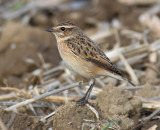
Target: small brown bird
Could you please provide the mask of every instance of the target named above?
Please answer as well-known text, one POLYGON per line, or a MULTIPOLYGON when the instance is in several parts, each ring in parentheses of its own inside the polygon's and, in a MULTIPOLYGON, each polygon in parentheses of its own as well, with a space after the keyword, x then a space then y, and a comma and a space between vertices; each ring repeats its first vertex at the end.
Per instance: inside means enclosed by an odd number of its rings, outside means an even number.
POLYGON ((124 80, 131 84, 132 86, 136 86, 128 80, 112 63, 110 60, 95 42, 94 42, 85 34, 83 32, 79 27, 72 23, 68 21, 67 22, 63 22, 52 28, 46 30, 49 32, 52 32, 55 36, 57 40, 59 52, 63 60, 69 68, 76 72, 82 76, 91 79, 93 78, 94 80, 90 87, 83 98, 76 102, 83 104, 81 105, 88 103, 88 99, 93 87, 95 83, 95 79, 94 78, 101 76, 109 76, 120 80, 124 80))

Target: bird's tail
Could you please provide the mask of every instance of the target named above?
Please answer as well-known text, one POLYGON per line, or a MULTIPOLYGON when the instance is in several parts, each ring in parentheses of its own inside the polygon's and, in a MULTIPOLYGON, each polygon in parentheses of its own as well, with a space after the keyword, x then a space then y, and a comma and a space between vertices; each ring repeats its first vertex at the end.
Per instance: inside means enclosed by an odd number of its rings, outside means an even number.
POLYGON ((136 85, 134 84, 128 79, 124 77, 122 78, 127 81, 131 86, 136 87, 136 85))
POLYGON ((124 75, 120 72, 117 70, 116 69, 116 73, 110 73, 107 71, 105 71, 107 76, 109 76, 120 80, 124 80, 128 82, 131 86, 135 87, 137 86, 133 84, 129 79, 124 76, 126 75, 124 75))

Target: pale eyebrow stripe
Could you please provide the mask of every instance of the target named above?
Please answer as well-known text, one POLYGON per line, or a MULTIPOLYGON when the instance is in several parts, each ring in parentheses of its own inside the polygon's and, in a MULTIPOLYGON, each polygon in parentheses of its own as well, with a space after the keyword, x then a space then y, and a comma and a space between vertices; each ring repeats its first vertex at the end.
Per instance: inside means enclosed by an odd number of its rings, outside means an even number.
POLYGON ((63 25, 57 27, 61 27, 72 28, 76 26, 68 26, 66 25, 62 26, 63 25))

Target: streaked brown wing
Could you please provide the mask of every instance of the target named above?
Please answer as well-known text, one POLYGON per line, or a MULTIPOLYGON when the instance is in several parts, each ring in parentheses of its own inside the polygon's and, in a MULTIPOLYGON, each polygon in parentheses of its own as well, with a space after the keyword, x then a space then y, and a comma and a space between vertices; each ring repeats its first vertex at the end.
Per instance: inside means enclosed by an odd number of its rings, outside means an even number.
POLYGON ((67 45, 71 50, 73 54, 89 62, 91 62, 102 68, 103 68, 113 73, 115 73, 123 77, 125 76, 115 67, 114 66, 110 60, 98 46, 98 45, 93 42, 92 40, 85 36, 81 37, 83 36, 77 36, 75 40, 75 38, 72 38, 67 40, 67 45))

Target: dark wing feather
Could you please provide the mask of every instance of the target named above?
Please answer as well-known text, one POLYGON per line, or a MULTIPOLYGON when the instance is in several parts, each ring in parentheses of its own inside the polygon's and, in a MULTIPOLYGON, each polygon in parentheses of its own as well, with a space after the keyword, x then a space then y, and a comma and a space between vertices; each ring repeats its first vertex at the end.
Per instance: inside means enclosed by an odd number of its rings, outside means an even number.
POLYGON ((90 39, 85 35, 81 35, 83 34, 80 35, 75 38, 71 38, 66 41, 67 45, 70 49, 73 54, 89 62, 91 62, 98 66, 107 70, 111 72, 112 73, 118 74, 120 76, 125 80, 129 82, 132 86, 136 86, 126 78, 112 63, 110 60, 105 54, 99 47, 97 44, 96 44, 90 39))
POLYGON ((97 44, 96 44, 90 39, 86 36, 77 36, 75 40, 75 38, 71 38, 67 40, 67 44, 68 46, 71 50, 73 54, 81 58, 86 60, 87 61, 92 62, 98 66, 107 70, 113 73, 115 73, 123 77, 125 76, 115 67, 114 66, 110 60, 98 46, 97 44))

